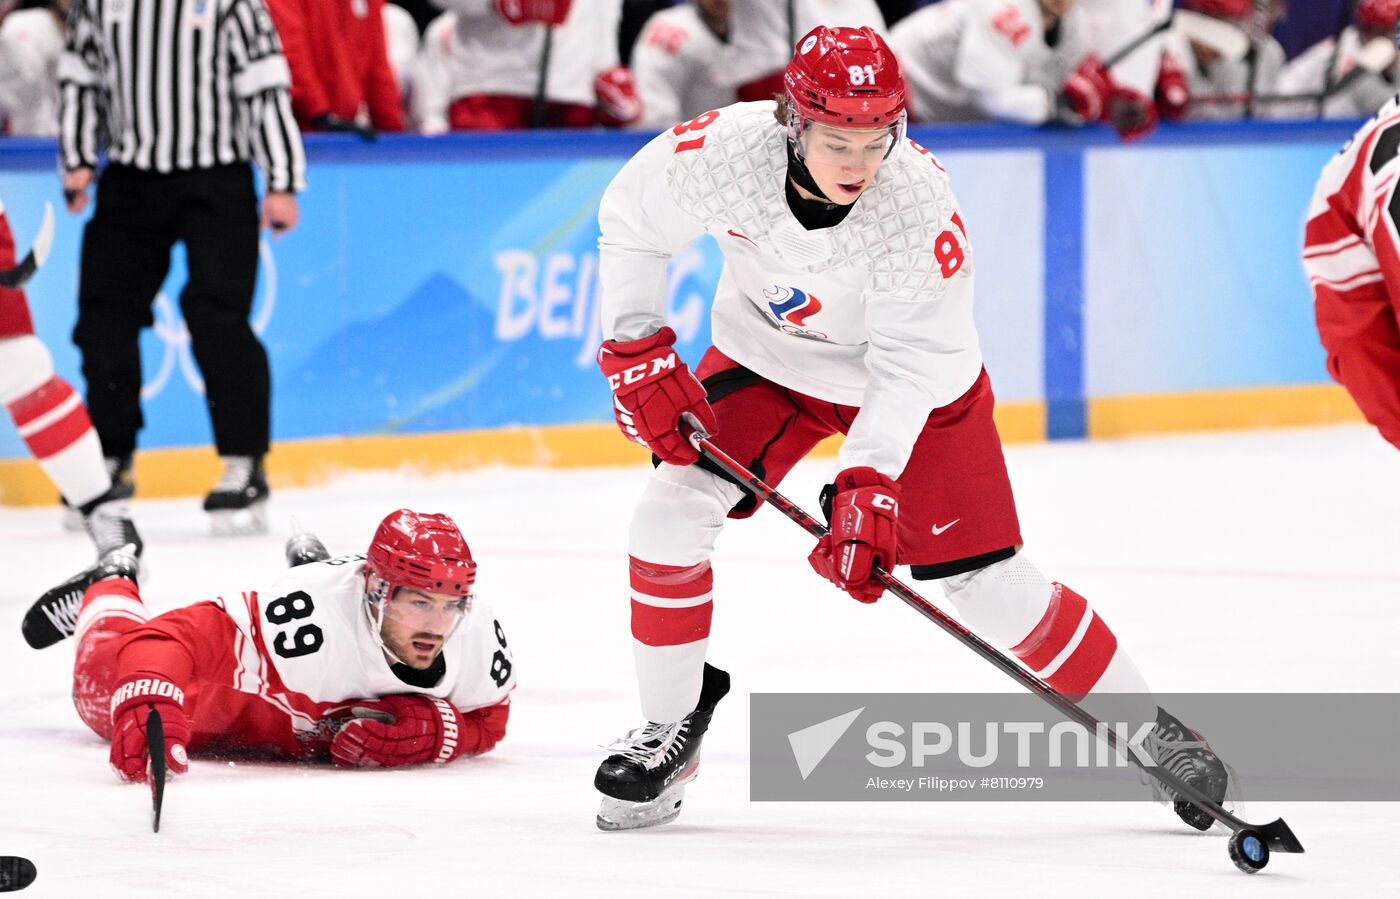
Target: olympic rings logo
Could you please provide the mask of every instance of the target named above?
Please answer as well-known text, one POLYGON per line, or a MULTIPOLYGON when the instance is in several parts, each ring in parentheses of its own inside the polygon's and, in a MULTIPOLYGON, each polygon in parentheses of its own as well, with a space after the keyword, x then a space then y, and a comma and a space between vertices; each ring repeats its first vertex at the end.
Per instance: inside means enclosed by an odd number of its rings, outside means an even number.
MULTIPOLYGON (((192 355, 191 340, 187 325, 171 300, 162 289, 153 302, 155 320, 152 330, 163 345, 162 360, 153 378, 142 385, 141 396, 143 401, 156 397, 164 390, 178 365, 184 380, 197 395, 204 395, 205 389, 204 381, 192 355)), ((264 238, 259 240, 259 255, 264 284, 260 306, 255 297, 255 313, 251 323, 254 334, 260 337, 265 332, 276 306, 277 284, 276 263, 269 244, 264 238)))

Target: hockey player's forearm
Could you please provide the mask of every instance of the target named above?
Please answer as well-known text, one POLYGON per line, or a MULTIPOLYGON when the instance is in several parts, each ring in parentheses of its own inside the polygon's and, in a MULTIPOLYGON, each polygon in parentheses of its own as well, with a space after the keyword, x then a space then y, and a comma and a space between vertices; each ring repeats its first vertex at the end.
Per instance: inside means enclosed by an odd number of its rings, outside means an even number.
POLYGON ((1031 125, 1043 124, 1051 118, 1055 107, 1053 94, 1045 88, 1038 85, 1024 84, 1012 87, 976 92, 977 105, 991 118, 1031 125))

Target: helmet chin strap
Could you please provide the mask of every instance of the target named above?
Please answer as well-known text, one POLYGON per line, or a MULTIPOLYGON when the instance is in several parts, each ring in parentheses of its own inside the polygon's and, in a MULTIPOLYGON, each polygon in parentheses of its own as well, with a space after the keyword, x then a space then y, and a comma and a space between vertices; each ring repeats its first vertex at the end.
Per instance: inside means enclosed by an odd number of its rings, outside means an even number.
POLYGON ((805 163, 796 153, 794 143, 789 140, 788 145, 788 163, 787 170, 789 175, 798 186, 826 202, 835 205, 831 199, 818 186, 805 163))
POLYGON ((364 604, 366 615, 372 636, 378 646, 389 660, 391 665, 398 664, 406 664, 391 650, 383 640, 382 631, 383 610, 382 603, 373 601, 367 598, 364 604))

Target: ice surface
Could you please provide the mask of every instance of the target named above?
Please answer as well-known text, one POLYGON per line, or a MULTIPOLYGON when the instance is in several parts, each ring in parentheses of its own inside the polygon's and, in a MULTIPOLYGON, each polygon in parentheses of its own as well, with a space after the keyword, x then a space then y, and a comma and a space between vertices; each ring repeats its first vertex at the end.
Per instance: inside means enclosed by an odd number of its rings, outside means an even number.
MULTIPOLYGON (((1085 894, 1151 897, 1400 896, 1399 808, 1393 803, 1250 804, 1254 821, 1284 815, 1308 849, 1304 856, 1276 856, 1264 874, 1248 879, 1230 865, 1221 831, 1197 835, 1153 803, 749 803, 747 796, 748 693, 776 691, 1005 691, 1015 685, 895 600, 862 607, 820 582, 805 565, 809 538, 771 509, 731 526, 716 555, 716 606, 710 659, 733 673, 734 690, 719 708, 681 818, 655 831, 607 834, 594 829, 596 747, 638 725, 629 640, 625 550, 628 511, 646 472, 637 468, 576 471, 497 469, 433 478, 399 474, 354 475, 317 489, 278 491, 271 506, 275 537, 211 539, 196 499, 136 503, 152 572, 142 591, 156 612, 257 581, 276 566, 292 514, 337 552, 360 551, 381 515, 401 505, 450 513, 463 525, 480 564, 479 591, 492 595, 515 653, 520 677, 508 737, 490 756, 431 770, 372 772, 199 760, 168 789, 161 834, 150 833, 148 790, 118 784, 106 765, 107 748, 80 723, 68 698, 72 644, 32 652, 19 637, 19 617, 38 594, 91 560, 86 537, 60 532, 58 510, 0 508, 0 855, 26 855, 38 864, 35 896, 399 895, 528 896, 1064 896, 1085 894)), ((1071 584, 1095 603, 1156 689, 1167 691, 1396 691, 1395 635, 1400 619, 1400 457, 1367 428, 1346 428, 1013 447, 1008 453, 1030 555, 1051 577, 1071 584)), ((822 459, 799 468, 785 486, 787 494, 811 506, 830 465, 822 459)))

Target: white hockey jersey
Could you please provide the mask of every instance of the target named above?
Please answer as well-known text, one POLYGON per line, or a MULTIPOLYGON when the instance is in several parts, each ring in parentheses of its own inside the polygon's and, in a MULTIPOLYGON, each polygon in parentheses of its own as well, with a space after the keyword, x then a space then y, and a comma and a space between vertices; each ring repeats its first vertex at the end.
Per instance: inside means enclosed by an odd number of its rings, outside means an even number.
POLYGON ((0 124, 8 123, 9 134, 20 136, 56 136, 58 132, 58 91, 57 66, 64 47, 64 30, 50 10, 37 8, 13 12, 0 23, 0 124))
POLYGON ((1076 6, 1061 19, 1053 46, 1048 42, 1039 0, 947 0, 916 12, 895 26, 890 39, 911 91, 911 111, 919 122, 951 122, 996 119, 1041 125, 1055 114, 1055 94, 1093 47, 1088 17, 1076 6))
MULTIPOLYGON (((1149 30, 1169 12, 1171 0, 1079 0, 1075 6, 1088 19, 1093 37, 1093 50, 1107 62, 1149 30)), ((1157 80, 1164 38, 1158 34, 1144 42, 1112 66, 1111 72, 1114 82, 1149 98, 1153 96, 1157 80)))
POLYGON ((637 127, 653 130, 670 127, 681 121, 735 102, 735 88, 724 84, 724 75, 716 70, 716 63, 722 55, 722 42, 705 24, 692 4, 687 4, 659 11, 648 19, 633 50, 631 66, 643 107, 643 116, 637 127))
MULTIPOLYGON (((1180 59, 1187 74, 1188 88, 1192 101, 1187 115, 1188 120, 1232 120, 1246 116, 1251 95, 1272 95, 1276 93, 1278 80, 1286 59, 1285 51, 1276 39, 1268 35, 1254 41, 1251 57, 1235 60, 1223 56, 1209 61, 1197 56, 1186 36, 1176 29, 1167 33, 1165 52, 1172 53, 1180 59)), ((1255 104, 1254 117, 1283 117, 1287 112, 1277 104, 1255 104)))
MULTIPOLYGON (((537 88, 546 27, 540 24, 513 25, 499 15, 492 0, 439 0, 449 11, 429 24, 415 74, 414 112, 427 134, 447 131, 447 110, 455 99, 471 95, 534 97, 537 88)), ((595 106, 594 79, 600 73, 619 64, 618 33, 622 0, 575 0, 563 25, 554 28, 547 77, 547 98, 553 102, 590 107, 595 106)))
MULTIPOLYGON (((1331 84, 1335 85, 1346 80, 1341 88, 1321 102, 1321 116, 1327 118, 1353 118, 1369 115, 1400 90, 1400 56, 1385 72, 1376 73, 1363 71, 1346 78, 1356 67, 1356 55, 1361 46, 1361 32, 1354 26, 1347 26, 1337 39, 1327 38, 1317 43, 1287 63, 1278 77, 1277 92, 1281 95, 1320 95, 1328 86, 1328 72, 1331 67, 1331 84)), ((1305 118, 1317 117, 1319 110, 1319 102, 1306 100, 1285 104, 1277 104, 1272 111, 1281 116, 1305 118)))
POLYGON ((790 4, 776 0, 732 0, 730 19, 731 41, 726 45, 718 68, 727 86, 737 87, 782 70, 792 57, 796 41, 817 25, 856 27, 869 26, 884 35, 885 20, 875 0, 795 0, 790 4), (793 22, 788 21, 789 4, 793 11, 793 22))
POLYGON ((318 722, 318 709, 325 704, 401 693, 418 693, 449 701, 463 711, 494 705, 506 698, 515 685, 513 659, 502 629, 488 600, 476 596, 467 615, 442 648, 443 676, 434 686, 421 687, 407 684, 393 672, 368 623, 364 607, 364 558, 348 556, 289 569, 266 589, 221 598, 216 601, 235 625, 231 685, 240 692, 259 696, 289 714, 296 730, 313 730, 318 722))
POLYGON ((712 338, 717 349, 766 379, 811 396, 861 409, 840 452, 842 467, 871 466, 893 477, 901 473, 930 411, 956 400, 972 386, 983 365, 972 313, 973 261, 961 216, 945 171, 929 152, 911 141, 895 148, 845 219, 836 226, 807 232, 790 211, 785 195, 787 161, 785 128, 775 120, 773 101, 735 104, 663 132, 630 160, 606 190, 600 207, 602 316, 605 337, 624 341, 651 334, 663 325, 667 260, 704 233, 712 235, 726 256, 712 310, 712 338))

